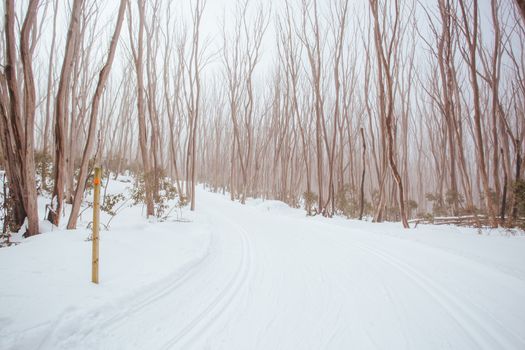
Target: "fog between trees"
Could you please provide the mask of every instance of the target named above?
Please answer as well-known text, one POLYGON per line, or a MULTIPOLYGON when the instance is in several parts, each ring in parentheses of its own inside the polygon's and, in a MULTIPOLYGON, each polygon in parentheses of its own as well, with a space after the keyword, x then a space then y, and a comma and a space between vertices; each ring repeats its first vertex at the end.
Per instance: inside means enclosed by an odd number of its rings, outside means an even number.
POLYGON ((18 229, 27 217, 27 235, 39 234, 37 195, 48 196, 47 219, 56 224, 66 219, 68 228, 75 229, 94 164, 100 163, 110 177, 129 172, 143 185, 146 215, 155 215, 168 177, 182 202, 198 211, 195 186, 200 183, 244 203, 248 197, 273 198, 304 209, 308 215, 371 217, 374 221, 395 220, 408 227, 410 218, 475 215, 479 223, 514 225, 525 212, 525 188, 522 163, 525 131, 525 7, 523 1, 491 0, 477 4, 479 0, 385 1, 373 0, 357 3, 346 0, 288 0, 272 7, 265 1, 240 0, 220 14, 216 33, 203 30, 203 17, 210 6, 203 0, 193 0, 186 10, 173 1, 122 0, 114 9, 96 0, 31 0, 23 1, 5 0, 3 6, 0 88, 0 168, 6 171, 8 184, 4 201, 10 230, 18 229), (65 204, 72 204, 71 215, 62 216, 65 204))

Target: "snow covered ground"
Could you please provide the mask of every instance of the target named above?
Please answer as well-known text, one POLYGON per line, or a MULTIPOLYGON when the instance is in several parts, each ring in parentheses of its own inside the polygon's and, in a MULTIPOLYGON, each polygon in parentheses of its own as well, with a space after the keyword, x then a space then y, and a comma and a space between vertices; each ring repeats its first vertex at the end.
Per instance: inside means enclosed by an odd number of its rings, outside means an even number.
MULTIPOLYGON (((98 286, 90 283, 91 242, 86 241, 89 230, 66 231, 57 230, 26 240, 15 247, 0 249, 0 349, 525 349, 525 237, 497 230, 489 231, 440 226, 423 226, 404 231, 398 223, 375 224, 341 219, 307 218, 302 210, 291 209, 279 202, 254 200, 243 206, 220 195, 209 193, 200 188, 197 193, 197 213, 183 213, 192 223, 170 220, 152 223, 142 217, 140 207, 128 208, 116 217, 109 230, 101 233, 101 282, 98 286)), ((127 185, 117 182, 112 191, 121 191, 127 185)))

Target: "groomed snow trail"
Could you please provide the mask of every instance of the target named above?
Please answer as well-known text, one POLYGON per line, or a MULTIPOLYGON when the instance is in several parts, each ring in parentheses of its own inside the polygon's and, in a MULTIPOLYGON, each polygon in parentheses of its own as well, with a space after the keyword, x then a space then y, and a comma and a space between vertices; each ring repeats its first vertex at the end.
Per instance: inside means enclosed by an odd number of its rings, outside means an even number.
MULTIPOLYGON (((385 227, 365 223, 304 217, 304 212, 263 205, 241 205, 200 189, 198 193, 197 221, 206 224, 210 231, 209 244, 204 254, 181 269, 111 308, 99 307, 57 324, 52 336, 40 345, 44 349, 387 349, 525 349, 525 258, 518 258, 516 267, 495 256, 460 248, 464 241, 458 240, 458 245, 421 239, 422 229, 402 231, 397 224, 385 227), (399 234, 388 234, 388 227, 399 234)), ((523 239, 512 237, 521 250, 524 246, 523 239)), ((471 235, 467 243, 488 238, 471 235)), ((493 241, 511 239, 506 237, 490 237, 493 241)))

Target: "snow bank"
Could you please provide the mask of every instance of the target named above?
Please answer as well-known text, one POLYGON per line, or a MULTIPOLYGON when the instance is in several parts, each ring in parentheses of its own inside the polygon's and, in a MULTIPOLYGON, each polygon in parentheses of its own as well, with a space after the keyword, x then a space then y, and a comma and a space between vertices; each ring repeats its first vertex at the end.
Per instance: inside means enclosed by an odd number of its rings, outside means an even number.
MULTIPOLYGON (((130 301, 165 286, 189 271, 207 256, 210 243, 210 229, 208 223, 195 216, 193 223, 166 222, 150 223, 141 215, 142 207, 126 207, 123 212, 116 216, 109 231, 102 231, 100 238, 100 285, 91 284, 91 252, 92 242, 87 240, 91 231, 84 228, 72 231, 54 228, 48 222, 42 222, 43 234, 27 239, 14 238, 22 243, 8 248, 0 249, 0 349, 40 348, 68 337, 74 328, 85 322, 96 322, 85 318, 89 315, 94 318, 97 314, 113 309, 126 308, 130 301)), ((120 182, 113 182, 111 192, 116 193, 125 189, 120 182)), ((79 227, 85 226, 89 220, 90 209, 84 215, 79 227)), ((47 200, 41 199, 42 205, 47 200)))

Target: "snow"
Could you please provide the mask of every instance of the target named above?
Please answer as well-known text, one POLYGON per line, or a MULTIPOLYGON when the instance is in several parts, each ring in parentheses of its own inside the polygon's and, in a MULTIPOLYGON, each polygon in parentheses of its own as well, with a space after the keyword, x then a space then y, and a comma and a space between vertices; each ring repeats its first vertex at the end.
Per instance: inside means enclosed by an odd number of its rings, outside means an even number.
MULTIPOLYGON (((525 349, 525 236, 500 230, 478 230, 448 226, 418 225, 417 229, 403 230, 398 223, 375 224, 340 218, 305 217, 304 210, 292 209, 277 201, 249 200, 245 206, 199 188, 197 192, 197 213, 190 214, 186 208, 182 214, 192 222, 175 221, 155 222, 144 218, 141 206, 128 207, 115 217, 109 231, 101 232, 100 285, 90 283, 91 242, 85 240, 90 234, 85 228, 74 231, 54 230, 33 238, 23 240, 21 244, 0 250, 0 349, 362 349, 525 349)), ((113 193, 126 190, 128 183, 113 181, 107 190, 113 193)), ((81 226, 85 227, 89 219, 86 211, 81 226)))

